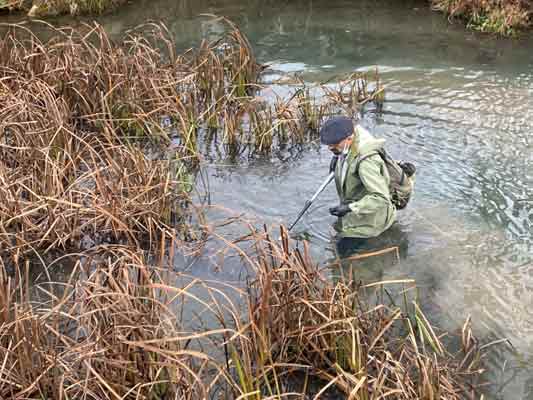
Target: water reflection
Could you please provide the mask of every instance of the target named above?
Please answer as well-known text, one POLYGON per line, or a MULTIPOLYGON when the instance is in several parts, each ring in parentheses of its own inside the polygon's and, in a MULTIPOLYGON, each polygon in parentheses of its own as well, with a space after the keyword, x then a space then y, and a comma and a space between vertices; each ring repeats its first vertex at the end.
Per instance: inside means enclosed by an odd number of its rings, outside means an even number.
POLYGON ((388 230, 384 232, 378 237, 365 239, 355 238, 343 238, 339 240, 335 240, 336 260, 331 263, 332 269, 331 273, 334 278, 341 277, 347 281, 361 282, 365 284, 381 281, 386 273, 407 257, 409 244, 408 232, 398 223, 394 223, 388 230))

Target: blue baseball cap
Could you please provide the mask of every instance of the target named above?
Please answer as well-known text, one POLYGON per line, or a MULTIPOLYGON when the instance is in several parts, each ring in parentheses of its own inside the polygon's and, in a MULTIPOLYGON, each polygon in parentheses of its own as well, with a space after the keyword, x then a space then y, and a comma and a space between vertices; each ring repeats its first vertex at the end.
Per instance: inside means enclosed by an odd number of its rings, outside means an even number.
POLYGON ((348 137, 354 133, 354 128, 352 120, 350 118, 343 116, 336 116, 328 119, 323 125, 320 130, 320 140, 322 144, 327 145, 331 145, 339 143, 343 140, 348 137))

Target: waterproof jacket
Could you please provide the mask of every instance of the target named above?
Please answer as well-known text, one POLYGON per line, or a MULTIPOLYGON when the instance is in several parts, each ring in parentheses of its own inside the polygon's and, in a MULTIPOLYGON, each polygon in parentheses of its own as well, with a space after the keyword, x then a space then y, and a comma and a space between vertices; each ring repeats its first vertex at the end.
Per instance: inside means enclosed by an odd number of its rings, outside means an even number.
POLYGON ((364 128, 357 126, 353 142, 346 156, 340 156, 335 169, 335 179, 337 191, 341 204, 347 204, 352 211, 338 219, 334 227, 340 237, 368 238, 378 236, 392 225, 396 217, 396 211, 391 199, 389 188, 390 179, 387 168, 380 155, 375 152, 384 146, 385 139, 376 139, 364 128), (372 153, 376 153, 365 158, 364 156, 372 153))

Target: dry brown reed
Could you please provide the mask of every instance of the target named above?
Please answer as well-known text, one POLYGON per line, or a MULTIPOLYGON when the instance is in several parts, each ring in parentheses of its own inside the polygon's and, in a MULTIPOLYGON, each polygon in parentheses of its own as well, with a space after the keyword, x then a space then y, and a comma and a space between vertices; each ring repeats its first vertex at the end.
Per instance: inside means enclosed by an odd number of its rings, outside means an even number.
MULTIPOLYGON (((206 394, 222 375, 210 356, 191 347, 195 340, 202 340, 221 331, 196 333, 185 331, 175 312, 171 310, 169 298, 182 300, 189 294, 187 287, 178 290, 165 285, 156 266, 148 266, 142 253, 121 246, 108 246, 92 250, 77 260, 68 281, 51 290, 45 285, 49 301, 37 303, 30 300, 27 292, 28 278, 21 272, 13 278, 8 275, 4 267, 0 268, 1 291, 0 302, 0 354, 2 361, 0 368, 0 397, 16 399, 50 398, 123 399, 195 399, 206 398, 206 394)), ((24 271, 22 263, 16 271, 24 271)))
POLYGON ((101 14, 107 11, 113 10, 127 2, 124 0, 0 0, 0 11, 6 10, 9 11, 27 11, 29 16, 33 18, 42 18, 66 14, 74 15, 85 14, 101 14))
POLYGON ((35 247, 44 251, 80 246, 83 238, 93 242, 104 240, 124 241, 140 246, 145 240, 152 246, 162 235, 175 236, 174 227, 178 224, 177 234, 190 235, 184 211, 188 198, 188 172, 195 156, 182 147, 175 148, 172 157, 167 157, 163 147, 151 156, 136 138, 150 138, 156 144, 169 139, 161 124, 161 118, 169 113, 168 104, 180 105, 175 86, 192 75, 189 71, 182 71, 179 64, 176 68, 145 40, 131 37, 128 48, 113 45, 101 27, 96 26, 83 33, 70 30, 55 30, 56 36, 47 43, 43 43, 22 26, 13 26, 0 43, 1 64, 0 113, 0 182, 0 222, 2 250, 8 252, 21 248, 26 251, 35 247))
POLYGON ((84 14, 101 14, 106 11, 114 9, 123 4, 126 3, 126 0, 33 0, 32 5, 28 13, 29 17, 41 17, 55 16, 65 14, 75 15, 84 14))
POLYGON ((114 44, 100 25, 86 26, 80 30, 52 28, 52 39, 44 43, 21 26, 13 25, 3 40, 1 50, 5 92, 13 93, 23 87, 36 97, 46 94, 42 101, 56 99, 61 105, 58 116, 75 123, 75 130, 81 129, 101 131, 107 129, 122 138, 149 138, 168 142, 173 139, 179 143, 179 148, 191 158, 197 155, 199 133, 219 134, 224 144, 250 146, 252 151, 270 152, 274 145, 291 141, 303 143, 308 132, 316 133, 323 118, 328 114, 342 108, 354 115, 368 101, 382 101, 382 88, 376 74, 375 90, 368 90, 370 75, 361 73, 352 74, 334 85, 318 85, 323 93, 310 94, 310 87, 302 82, 290 99, 278 99, 270 104, 254 96, 262 87, 261 74, 265 67, 257 63, 248 40, 230 21, 224 20, 228 27, 228 33, 219 40, 209 43, 205 40, 196 48, 177 56, 173 39, 164 25, 144 25, 132 31, 121 44, 114 44), (34 80, 39 80, 41 87, 33 88, 34 80))
POLYGON ((0 12, 3 11, 10 11, 19 10, 23 8, 25 1, 23 0, 3 0, 1 1, 0 2, 0 12))
MULTIPOLYGON (((285 392, 287 382, 294 381, 295 376, 304 376, 300 390, 306 390, 306 383, 312 378, 319 379, 325 384, 315 395, 317 399, 333 388, 351 399, 451 399, 480 398, 479 385, 482 372, 480 347, 472 334, 469 320, 455 337, 460 348, 454 353, 448 350, 452 335, 448 332, 446 342, 424 315, 419 304, 407 300, 405 293, 401 296, 406 304, 402 307, 382 298, 372 307, 365 292, 371 288, 358 286, 353 282, 332 282, 310 258, 307 247, 299 250, 291 247, 286 230, 282 229, 281 243, 276 243, 267 236, 255 242, 257 257, 254 261, 257 275, 250 297, 248 330, 243 330, 247 340, 241 339, 239 350, 234 357, 242 396, 257 399, 266 397, 275 398, 285 392)), ((378 283, 371 287, 386 287, 388 283, 378 283)))
POLYGON ((305 246, 302 250, 295 249, 283 230, 281 242, 274 242, 266 235, 255 232, 247 236, 248 244, 219 237, 255 270, 255 278, 247 292, 220 282, 206 282, 171 271, 173 254, 148 259, 146 254, 126 246, 108 245, 70 256, 71 268, 62 283, 39 285, 41 301, 31 300, 29 285, 30 262, 21 255, 12 275, 0 264, 0 359, 0 394, 1 398, 176 399, 243 399, 320 398, 335 389, 338 396, 356 399, 454 399, 477 398, 482 354, 468 322, 457 336, 457 354, 451 354, 441 332, 430 324, 417 303, 407 304, 412 314, 390 302, 380 301, 371 307, 362 288, 355 290, 351 282, 332 283, 312 260, 305 246))

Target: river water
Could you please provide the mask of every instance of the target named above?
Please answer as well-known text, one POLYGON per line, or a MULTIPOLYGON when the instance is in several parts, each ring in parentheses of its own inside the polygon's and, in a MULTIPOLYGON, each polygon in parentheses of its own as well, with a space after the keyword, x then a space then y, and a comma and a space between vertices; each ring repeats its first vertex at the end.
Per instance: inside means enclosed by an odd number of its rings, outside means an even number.
MULTIPOLYGON (((318 82, 340 73, 371 70, 377 66, 386 85, 386 102, 380 114, 367 109, 360 122, 377 136, 387 138, 387 148, 394 157, 414 162, 418 169, 416 193, 408 208, 399 213, 398 231, 407 252, 400 263, 385 268, 377 267, 371 272, 381 279, 412 278, 442 311, 440 325, 454 330, 468 315, 472 315, 477 333, 482 337, 507 338, 516 350, 516 355, 506 346, 491 356, 494 398, 533 400, 533 257, 533 55, 530 36, 515 40, 502 39, 466 31, 462 26, 449 24, 443 16, 430 11, 425 2, 393 2, 362 0, 301 1, 175 0, 138 0, 116 13, 98 18, 107 30, 117 35, 149 19, 164 21, 184 48, 198 43, 200 38, 217 38, 223 27, 198 14, 207 13, 224 15, 236 22, 249 38, 259 60, 272 65, 267 80, 285 73, 299 73, 307 82, 318 82)), ((253 161, 245 165, 233 165, 223 159, 205 164, 213 204, 246 216, 269 224, 290 223, 327 174, 329 152, 316 146, 302 151, 287 162, 279 159, 253 161)), ((330 186, 295 229, 309 236, 312 254, 321 262, 331 257, 329 238, 332 219, 326 209, 337 202, 334 189, 330 186)), ((199 275, 234 280, 238 279, 238 267, 229 265, 227 269, 215 271, 206 266, 195 271, 199 275)), ((212 217, 223 215, 220 210, 212 210, 212 217)))

